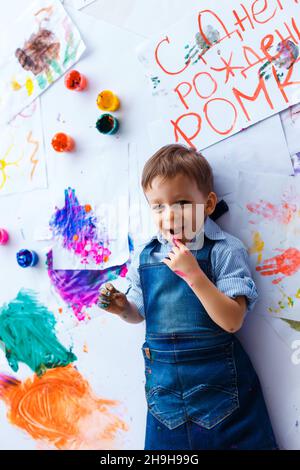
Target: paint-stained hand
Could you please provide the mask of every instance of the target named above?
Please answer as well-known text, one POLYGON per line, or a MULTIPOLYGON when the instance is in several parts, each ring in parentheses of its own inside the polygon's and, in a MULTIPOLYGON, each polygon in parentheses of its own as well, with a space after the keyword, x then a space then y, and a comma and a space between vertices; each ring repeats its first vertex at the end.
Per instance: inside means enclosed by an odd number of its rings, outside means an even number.
POLYGON ((98 301, 97 303, 99 307, 111 313, 118 314, 122 314, 130 305, 125 294, 119 291, 110 283, 107 283, 100 287, 98 301))
POLYGON ((202 273, 201 269, 196 259, 188 248, 184 244, 174 237, 173 242, 172 250, 166 255, 171 259, 165 258, 162 260, 170 269, 183 279, 191 286, 193 285, 193 279, 198 275, 202 273))

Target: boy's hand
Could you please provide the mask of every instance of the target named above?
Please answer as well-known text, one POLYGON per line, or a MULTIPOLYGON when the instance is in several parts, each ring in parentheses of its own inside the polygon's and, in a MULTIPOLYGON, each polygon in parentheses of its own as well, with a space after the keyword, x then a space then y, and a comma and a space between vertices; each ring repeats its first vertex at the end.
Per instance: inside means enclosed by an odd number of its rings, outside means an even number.
POLYGON ((191 286, 193 285, 193 281, 194 277, 203 273, 196 259, 188 248, 184 244, 174 237, 172 240, 173 244, 172 251, 167 254, 170 259, 164 258, 162 261, 174 272, 183 279, 191 286))
POLYGON ((119 291, 110 283, 106 283, 100 288, 98 301, 97 304, 100 308, 104 309, 110 313, 119 314, 123 313, 126 308, 130 305, 127 299, 125 294, 119 291))

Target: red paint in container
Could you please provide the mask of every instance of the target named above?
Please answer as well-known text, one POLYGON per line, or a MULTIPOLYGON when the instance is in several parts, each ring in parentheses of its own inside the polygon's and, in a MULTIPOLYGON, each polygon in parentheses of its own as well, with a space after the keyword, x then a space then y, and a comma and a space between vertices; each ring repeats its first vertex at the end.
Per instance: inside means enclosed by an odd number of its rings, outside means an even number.
POLYGON ((70 90, 81 91, 85 89, 87 85, 87 80, 85 76, 76 70, 72 70, 66 74, 65 79, 65 86, 70 90))
POLYGON ((66 152, 71 151, 74 149, 75 143, 73 139, 68 135, 64 133, 57 133, 53 138, 51 143, 53 148, 56 152, 66 152))

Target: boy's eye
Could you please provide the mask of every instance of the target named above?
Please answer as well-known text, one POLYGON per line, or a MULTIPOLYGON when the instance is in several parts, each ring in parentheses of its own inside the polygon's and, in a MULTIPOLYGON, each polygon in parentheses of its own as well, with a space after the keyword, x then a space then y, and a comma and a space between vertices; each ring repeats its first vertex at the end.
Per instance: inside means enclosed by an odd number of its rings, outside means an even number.
POLYGON ((181 206, 187 205, 192 203, 188 201, 182 200, 183 201, 178 201, 178 204, 183 205, 181 206))
MULTIPOLYGON (((156 204, 152 206, 152 209, 157 212, 161 212, 166 207, 162 204, 156 204)), ((173 206, 176 208, 177 205, 183 206, 191 204, 191 202, 190 201, 183 200, 176 202, 173 206)))

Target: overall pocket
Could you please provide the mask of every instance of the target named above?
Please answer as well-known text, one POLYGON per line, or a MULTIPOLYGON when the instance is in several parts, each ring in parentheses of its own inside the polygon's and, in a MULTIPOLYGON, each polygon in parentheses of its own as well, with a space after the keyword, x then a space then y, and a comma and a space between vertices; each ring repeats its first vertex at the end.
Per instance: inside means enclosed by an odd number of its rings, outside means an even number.
MULTIPOLYGON (((142 348, 145 365, 145 394, 149 412, 158 420, 170 429, 173 429, 187 421, 184 409, 181 391, 178 383, 176 371, 176 365, 173 354, 169 352, 164 352, 165 357, 164 361, 154 359, 149 357, 149 348, 142 348)), ((151 354, 155 355, 155 351, 151 348, 151 354)))
POLYGON ((231 342, 206 348, 186 349, 175 349, 171 351, 162 351, 143 347, 146 380, 145 389, 149 411, 159 420, 171 429, 189 420, 207 429, 211 429, 231 415, 239 406, 237 379, 233 348, 235 343, 231 342))

